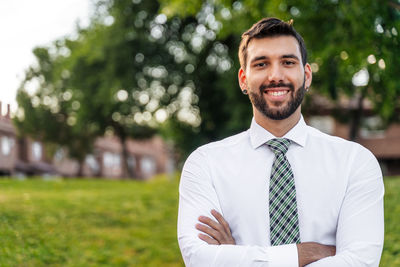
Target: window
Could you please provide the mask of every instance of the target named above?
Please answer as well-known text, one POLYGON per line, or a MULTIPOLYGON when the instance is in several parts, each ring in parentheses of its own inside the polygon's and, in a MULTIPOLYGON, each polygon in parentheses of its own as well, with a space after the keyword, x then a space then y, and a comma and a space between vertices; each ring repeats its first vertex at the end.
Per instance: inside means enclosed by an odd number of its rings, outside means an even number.
POLYGON ((309 118, 308 123, 311 126, 327 134, 332 134, 334 133, 334 129, 335 123, 333 118, 329 116, 313 116, 309 118))
POLYGON ((99 171, 99 165, 96 159, 93 155, 87 155, 85 159, 85 162, 89 167, 92 171, 97 172, 99 171))
POLYGON ((385 126, 383 120, 378 116, 373 116, 371 117, 367 117, 362 119, 360 130, 360 136, 363 138, 384 138, 385 136, 385 126))
POLYGON ((43 152, 42 149, 43 151, 42 144, 39 142, 36 141, 32 143, 32 155, 34 160, 38 161, 42 160, 42 156, 43 152))
POLYGON ((141 169, 144 176, 147 177, 154 175, 156 172, 156 164, 155 160, 151 157, 150 156, 146 156, 142 158, 141 163, 141 169))
POLYGON ((103 162, 105 167, 108 168, 119 168, 121 163, 120 155, 116 153, 109 152, 105 152, 103 155, 103 162))
POLYGON ((4 156, 9 156, 11 154, 12 148, 14 145, 14 139, 11 137, 6 136, 2 136, 1 141, 1 151, 4 156))
POLYGON ((54 159, 57 161, 61 161, 66 158, 66 153, 64 149, 62 148, 58 148, 55 153, 54 155, 54 159))

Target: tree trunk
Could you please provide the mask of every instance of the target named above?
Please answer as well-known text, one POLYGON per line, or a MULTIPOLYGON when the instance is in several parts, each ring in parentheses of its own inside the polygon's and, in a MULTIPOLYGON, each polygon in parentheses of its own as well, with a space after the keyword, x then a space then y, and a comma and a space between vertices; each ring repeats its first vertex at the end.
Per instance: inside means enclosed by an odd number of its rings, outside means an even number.
POLYGON ((358 97, 357 101, 357 105, 356 109, 351 111, 352 115, 350 126, 349 139, 352 141, 356 141, 359 136, 359 131, 363 114, 363 102, 365 95, 364 90, 361 89, 361 91, 358 97))
POLYGON ((121 134, 120 139, 122 146, 122 150, 121 154, 122 158, 122 165, 121 163, 122 170, 122 174, 123 178, 134 178, 134 172, 129 164, 129 154, 127 146, 127 139, 123 134, 122 136, 121 134))
POLYGON ((79 159, 78 162, 78 170, 77 177, 82 178, 83 178, 83 169, 85 160, 83 159, 79 159))

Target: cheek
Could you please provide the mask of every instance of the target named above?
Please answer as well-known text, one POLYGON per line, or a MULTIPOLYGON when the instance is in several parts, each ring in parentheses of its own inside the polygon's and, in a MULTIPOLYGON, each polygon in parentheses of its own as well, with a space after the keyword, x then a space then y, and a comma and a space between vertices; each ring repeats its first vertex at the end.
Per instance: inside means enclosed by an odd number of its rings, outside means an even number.
POLYGON ((265 76, 257 74, 251 74, 251 75, 247 77, 251 77, 252 78, 248 78, 247 81, 248 84, 251 88, 256 87, 258 88, 264 81, 265 80, 265 76))
POLYGON ((257 91, 257 93, 260 86, 262 84, 256 81, 253 80, 248 82, 248 86, 251 91, 256 91, 257 91))
POLYGON ((301 85, 304 81, 305 77, 305 75, 304 71, 296 70, 297 71, 293 70, 295 71, 289 73, 288 76, 293 81, 297 81, 295 82, 301 85))
POLYGON ((297 88, 303 84, 304 80, 304 76, 295 75, 291 75, 289 76, 288 74, 287 78, 289 82, 293 84, 295 88, 297 88))

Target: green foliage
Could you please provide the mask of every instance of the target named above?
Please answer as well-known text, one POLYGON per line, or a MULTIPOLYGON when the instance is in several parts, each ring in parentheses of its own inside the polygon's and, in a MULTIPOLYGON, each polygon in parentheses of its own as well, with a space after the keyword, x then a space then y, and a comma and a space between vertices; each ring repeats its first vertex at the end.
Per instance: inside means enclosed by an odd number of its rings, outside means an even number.
MULTIPOLYGON (((23 116, 16 118, 16 126, 23 132, 47 142, 60 139, 60 144, 68 147, 70 152, 77 148, 66 141, 78 139, 80 134, 89 136, 83 140, 88 144, 92 144, 95 137, 111 131, 124 142, 129 137, 139 138, 148 137, 161 127, 161 132, 178 143, 179 148, 186 152, 203 143, 223 137, 232 132, 236 125, 231 123, 231 114, 236 114, 244 109, 239 108, 232 111, 228 104, 238 93, 226 93, 226 89, 236 85, 236 73, 226 71, 232 68, 231 52, 227 46, 215 40, 215 32, 220 24, 199 25, 198 22, 206 22, 208 13, 204 12, 195 17, 180 18, 175 16, 168 20, 164 15, 158 13, 159 5, 157 1, 137 1, 120 0, 116 1, 97 1, 97 9, 89 27, 78 31, 78 38, 56 40, 51 47, 35 49, 39 65, 30 68, 20 90, 18 99, 23 116), (33 81, 41 81, 34 94, 28 94, 24 88, 33 81), (54 124, 54 129, 66 129, 62 132, 69 137, 63 142, 58 131, 48 131, 49 127, 54 124), (193 132, 199 133, 199 138, 192 139, 193 132), (43 125, 34 123, 38 120, 43 121, 43 125), (52 103, 47 103, 45 99, 52 99, 52 103), (163 124, 164 119, 170 120, 163 124)), ((83 155, 90 153, 91 145, 79 151, 83 155)))
MULTIPOLYGON (((91 124, 82 124, 75 126, 76 122, 76 110, 79 109, 80 105, 70 88, 70 76, 67 67, 70 63, 70 59, 63 56, 61 52, 55 52, 51 53, 49 48, 37 48, 33 51, 37 61, 37 66, 31 66, 26 73, 26 77, 17 93, 17 101, 19 105, 19 110, 14 122, 21 135, 27 135, 47 143, 51 146, 63 146, 68 148, 70 156, 82 162, 87 154, 91 151, 94 138, 99 134, 97 125, 91 124), (37 90, 33 92, 29 92, 23 88, 36 83, 37 90)), ((60 44, 56 43, 53 49, 61 51, 60 44)))
POLYGON ((160 177, 150 182, 91 180, 60 180, 54 181, 30 180, 23 181, 9 180, 0 180, 2 194, 0 200, 2 207, 0 214, 0 239, 2 244, 0 250, 0 266, 160 266, 183 266, 176 238, 177 199, 177 179, 168 180, 164 177, 160 177))
MULTIPOLYGON (((128 137, 141 138, 150 136, 159 130, 168 138, 172 139, 185 154, 202 144, 233 134, 247 128, 252 115, 248 99, 240 93, 237 81, 238 62, 237 53, 241 33, 262 17, 274 16, 287 20, 293 18, 296 29, 303 35, 309 50, 309 60, 314 70, 313 89, 337 101, 343 94, 353 99, 368 98, 373 104, 375 110, 386 123, 400 119, 397 112, 400 108, 400 83, 396 78, 400 72, 400 44, 400 7, 396 2, 388 1, 357 0, 353 1, 249 0, 236 1, 228 0, 203 1, 161 0, 140 1, 122 0, 97 0, 94 15, 88 28, 78 30, 77 37, 57 40, 48 48, 37 48, 34 53, 38 61, 37 65, 30 68, 18 96, 18 102, 25 116, 19 116, 16 123, 20 131, 49 142, 56 142, 67 147, 70 152, 82 147, 75 157, 81 159, 90 151, 94 138, 105 133, 114 133, 124 142, 128 137), (355 86, 351 80, 361 69, 369 72, 369 80, 367 86, 355 86), (39 83, 38 90, 28 94, 24 88, 35 81, 39 83)), ((360 122, 358 113, 349 116, 347 108, 341 118, 353 118, 355 124, 360 122)))
MULTIPOLYGON (((232 1, 228 0, 206 1, 195 0, 185 3, 185 9, 176 8, 173 14, 181 16, 197 16, 206 13, 206 21, 197 20, 198 25, 204 25, 221 24, 216 31, 217 41, 228 47, 231 60, 235 62, 227 75, 218 76, 223 82, 225 78, 225 95, 231 94, 230 90, 237 86, 232 86, 226 77, 233 77, 239 67, 237 63, 236 54, 240 35, 254 23, 263 17, 274 16, 287 21, 293 18, 295 27, 303 36, 308 47, 309 59, 314 71, 313 86, 314 90, 336 101, 343 95, 352 98, 368 98, 373 104, 375 110, 386 123, 399 120, 398 111, 400 107, 400 82, 395 78, 400 71, 400 59, 397 55, 400 51, 400 5, 391 0, 382 2, 369 0, 345 1, 331 1, 273 0, 269 1, 253 0, 232 1), (354 75, 363 69, 369 72, 369 80, 367 86, 355 86, 352 81, 354 75), (199 5, 203 7, 194 12, 199 5)), ((248 126, 248 120, 243 120, 244 115, 238 112, 224 119, 230 125, 236 121, 235 129, 239 130, 248 126)), ((172 7, 181 4, 180 0, 161 0, 162 6, 162 11, 170 12, 172 7)), ((230 105, 245 111, 241 106, 249 104, 239 100, 237 95, 230 100, 230 105)), ((347 109, 344 117, 353 118, 355 124, 360 123, 356 115, 349 116, 347 109)), ((207 111, 201 110, 202 117, 209 115, 207 111)), ((218 112, 224 112, 222 107, 218 112)), ((200 98, 200 105, 204 99, 200 98)), ((227 127, 223 122, 222 127, 227 127)), ((217 118, 213 118, 215 123, 217 118)))
POLYGON ((169 16, 172 16, 176 14, 186 14, 195 15, 201 7, 202 3, 201 1, 195 1, 188 4, 188 1, 182 0, 175 0, 173 1, 169 1, 162 11, 163 11, 163 13, 169 16))
MULTIPOLYGON (((179 92, 178 87, 188 87, 191 82, 182 77, 185 58, 178 63, 173 54, 167 52, 171 47, 166 43, 179 39, 180 20, 170 21, 158 16, 158 3, 154 1, 120 1, 97 1, 97 10, 88 28, 79 30, 76 38, 57 39, 50 47, 35 48, 35 55, 39 64, 30 68, 18 94, 20 114, 15 120, 20 132, 34 137, 46 142, 55 142, 68 148, 69 155, 81 161, 91 150, 95 138, 106 133, 113 133, 125 144, 126 138, 149 138, 156 132, 156 127, 171 114, 180 110, 182 104, 178 97, 179 92), (33 93, 27 93, 26 87, 34 82, 39 84, 33 93), (153 116, 159 112, 165 117, 158 120, 153 116), (176 107, 165 110, 169 103, 176 107), (172 86, 178 88, 168 90, 172 86)), ((125 176, 133 176, 132 170, 128 170, 126 144, 122 152, 125 176)))

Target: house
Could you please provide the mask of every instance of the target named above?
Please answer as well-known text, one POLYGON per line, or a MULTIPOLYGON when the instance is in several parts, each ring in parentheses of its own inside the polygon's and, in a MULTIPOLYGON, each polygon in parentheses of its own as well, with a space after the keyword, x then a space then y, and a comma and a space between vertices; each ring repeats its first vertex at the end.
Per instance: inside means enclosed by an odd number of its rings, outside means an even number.
MULTIPOLYGON (((171 153, 170 149, 160 137, 156 136, 152 138, 141 140, 133 140, 131 139, 127 141, 128 163, 129 167, 133 170, 133 176, 137 179, 147 179, 159 173, 171 173, 174 169, 173 157, 171 153)), ((95 177, 106 177, 112 179, 123 177, 122 145, 118 138, 114 136, 99 137, 95 142, 93 154, 87 155, 85 161, 83 168, 83 172, 84 176, 95 177)), ((66 157, 67 153, 62 151, 58 151, 55 156, 54 165, 58 172, 63 176, 77 176, 79 169, 79 164, 75 161, 66 157)))
MULTIPOLYGON (((0 175, 35 175, 52 174, 75 178, 79 172, 79 164, 74 160, 68 158, 68 153, 62 149, 58 150, 52 159, 46 157, 44 144, 39 141, 28 138, 18 138, 10 116, 10 107, 8 104, 7 112, 4 116, 0 113, 0 175)), ((386 128, 382 127, 378 116, 374 115, 370 103, 365 99, 363 119, 357 142, 370 149, 380 162, 384 175, 400 175, 400 123, 394 123, 386 128)), ((126 149, 128 153, 128 164, 133 171, 133 176, 138 179, 147 179, 158 173, 172 173, 175 165, 171 149, 161 138, 156 136, 150 139, 142 140, 128 140, 126 149)), ((106 177, 112 179, 123 177, 122 145, 116 136, 105 136, 99 138, 95 141, 93 153, 86 156, 82 171, 85 177, 106 177)), ((353 111, 356 105, 347 99, 343 99, 336 105, 324 97, 313 95, 310 103, 306 106, 305 119, 308 124, 326 133, 348 139, 350 130, 348 124, 339 121, 332 116, 334 109, 353 111)))
MULTIPOLYGON (((68 153, 64 149, 59 149, 51 159, 45 152, 45 146, 41 141, 26 137, 18 137, 10 115, 10 105, 7 105, 7 114, 3 115, 0 111, 0 175, 58 175, 68 177, 76 177, 79 172, 79 165, 77 161, 68 157, 68 153)), ((174 171, 174 162, 170 147, 159 137, 156 136, 152 138, 141 140, 133 140, 131 139, 127 141, 128 163, 134 174, 134 178, 141 179, 147 179, 159 173, 170 173, 174 171)), ((93 154, 87 155, 83 167, 83 175, 87 177, 105 177, 114 179, 123 177, 122 160, 122 145, 116 137, 110 136, 99 137, 95 142, 93 154)))
MULTIPOLYGON (((376 156, 381 166, 382 171, 384 175, 400 175, 400 123, 393 123, 385 128, 379 116, 373 113, 372 103, 365 98, 363 101, 363 110, 361 123, 359 131, 358 137, 355 141, 367 148, 376 156)), ((349 124, 341 122, 332 115, 335 109, 348 114, 357 108, 357 101, 343 97, 340 98, 337 104, 319 95, 313 94, 311 102, 307 107, 305 119, 309 125, 314 127, 328 134, 341 137, 346 139, 350 139, 350 129, 349 124)))
MULTIPOLYGON (((44 151, 44 146, 42 142, 28 138, 18 138, 17 136, 16 129, 14 128, 10 114, 10 105, 7 105, 7 113, 4 115, 0 113, 0 175, 32 175, 55 174, 55 170, 51 163, 51 159, 46 158, 46 155, 44 151)), ((2 103, 0 101, 0 111, 2 107, 1 108, 2 103)))
POLYGON ((0 175, 9 175, 14 173, 15 166, 18 156, 16 147, 17 145, 16 133, 11 121, 10 114, 10 105, 7 106, 7 112, 3 117, 2 110, 1 101, 0 103, 0 175))

